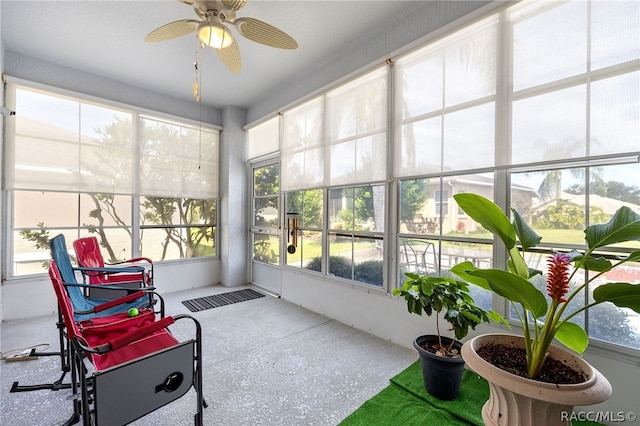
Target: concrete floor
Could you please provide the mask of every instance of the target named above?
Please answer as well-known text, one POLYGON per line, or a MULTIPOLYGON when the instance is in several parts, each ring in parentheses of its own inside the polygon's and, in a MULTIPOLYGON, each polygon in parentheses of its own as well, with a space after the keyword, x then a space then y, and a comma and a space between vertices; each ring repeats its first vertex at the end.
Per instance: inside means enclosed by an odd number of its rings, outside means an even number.
MULTIPOLYGON (((236 290, 217 286, 166 294, 166 314, 189 313, 200 321, 203 329, 204 393, 208 406, 204 411, 204 425, 336 425, 364 402, 389 384, 389 379, 415 361, 417 356, 414 350, 393 344, 282 300, 269 296, 191 314, 180 301, 236 290)), ((59 361, 56 357, 42 357, 36 360, 0 363, 1 425, 61 425, 72 413, 71 390, 21 392, 9 393, 13 382, 25 385, 52 382, 60 376, 59 361)), ((50 344, 49 352, 57 349, 56 314, 29 320, 5 322, 1 327, 1 352, 43 343, 50 344)), ((180 399, 132 423, 136 425, 192 425, 195 406, 193 390, 180 399)), ((191 337, 193 328, 186 320, 173 326, 172 331, 176 337, 185 339, 191 337)))

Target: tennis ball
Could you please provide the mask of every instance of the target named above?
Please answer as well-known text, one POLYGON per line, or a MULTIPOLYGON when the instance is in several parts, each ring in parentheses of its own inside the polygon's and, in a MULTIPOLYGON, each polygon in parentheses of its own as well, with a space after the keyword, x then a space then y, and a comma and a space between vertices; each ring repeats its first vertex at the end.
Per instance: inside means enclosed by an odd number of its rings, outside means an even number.
POLYGON ((134 317, 138 315, 139 313, 138 309, 136 308, 132 308, 128 310, 128 316, 130 317, 134 317))

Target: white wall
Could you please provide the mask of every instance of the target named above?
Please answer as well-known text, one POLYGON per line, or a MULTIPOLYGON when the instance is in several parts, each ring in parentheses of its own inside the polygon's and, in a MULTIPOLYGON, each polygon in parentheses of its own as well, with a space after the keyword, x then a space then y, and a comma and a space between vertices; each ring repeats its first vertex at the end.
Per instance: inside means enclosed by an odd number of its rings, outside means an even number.
MULTIPOLYGON (((200 121, 200 105, 194 102, 189 102, 143 89, 120 82, 58 64, 49 62, 12 51, 5 51, 4 58, 5 73, 10 76, 51 86, 95 97, 172 115, 197 121, 200 121)), ((222 125, 221 110, 214 108, 203 106, 202 111, 203 121, 216 125, 222 125)))
POLYGON ((220 164, 220 233, 221 237, 220 252, 222 261, 221 268, 221 283, 226 286, 235 286, 247 283, 247 225, 248 221, 246 213, 246 177, 244 159, 244 150, 245 134, 242 128, 246 121, 246 111, 240 108, 228 106, 223 110, 223 125, 224 129, 221 135, 220 164))

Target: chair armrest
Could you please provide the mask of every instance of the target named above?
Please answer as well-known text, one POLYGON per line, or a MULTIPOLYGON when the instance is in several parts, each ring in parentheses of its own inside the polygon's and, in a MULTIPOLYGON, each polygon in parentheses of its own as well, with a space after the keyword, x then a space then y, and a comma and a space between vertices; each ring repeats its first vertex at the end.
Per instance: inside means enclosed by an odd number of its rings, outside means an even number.
MULTIPOLYGON (((89 310, 76 310, 75 313, 81 315, 96 313, 103 311, 112 307, 131 302, 138 299, 149 295, 150 294, 154 294, 159 297, 155 291, 155 287, 146 287, 142 289, 131 289, 110 285, 101 285, 100 289, 119 291, 126 290, 128 294, 119 298, 113 299, 96 306, 89 310)), ((70 283, 62 282, 64 286, 84 288, 95 288, 95 285, 75 283, 70 283)), ((162 300, 162 315, 164 315, 164 303, 162 300)))
POLYGON ((100 275, 118 273, 143 273, 145 270, 145 268, 141 266, 132 266, 128 267, 74 267, 73 269, 89 275, 100 275))
POLYGON ((123 282, 117 283, 120 285, 107 284, 95 285, 97 284, 75 283, 69 283, 65 282, 61 283, 65 286, 76 287, 87 289, 93 289, 97 288, 116 291, 119 290, 119 291, 136 292, 140 291, 145 292, 152 292, 157 288, 153 286, 147 286, 134 289, 120 286, 123 284, 135 283, 139 283, 141 281, 132 281, 130 282, 123 282))
POLYGON ((131 302, 139 298, 144 297, 148 294, 142 291, 137 291, 137 292, 129 294, 120 298, 109 301, 101 304, 94 307, 94 312, 98 313, 99 312, 103 311, 112 307, 131 302))
POLYGON ((146 262, 150 264, 154 263, 153 262, 150 258, 142 257, 138 257, 140 258, 133 258, 118 262, 108 263, 108 265, 116 265, 129 263, 146 262))

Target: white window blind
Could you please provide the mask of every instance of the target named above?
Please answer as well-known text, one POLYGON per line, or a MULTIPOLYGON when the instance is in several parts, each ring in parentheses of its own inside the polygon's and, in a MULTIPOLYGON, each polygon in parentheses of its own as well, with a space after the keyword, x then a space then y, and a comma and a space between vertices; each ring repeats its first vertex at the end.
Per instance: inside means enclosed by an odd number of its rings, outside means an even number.
POLYGON ((478 24, 397 60, 395 70, 395 123, 396 127, 394 176, 401 177, 440 172, 446 170, 460 170, 487 167, 494 165, 496 70, 496 49, 497 31, 496 18, 478 24))
POLYGON ((7 189, 28 189, 123 193, 131 190, 133 172, 132 117, 130 113, 103 108, 96 105, 80 103, 76 100, 42 92, 8 85, 7 90, 7 101, 13 103, 12 109, 19 111, 6 130, 5 185, 7 189))
POLYGON ((640 75, 637 62, 640 58, 640 4, 636 1, 597 1, 591 2, 573 1, 556 4, 537 2, 513 8, 509 17, 513 35, 512 51, 513 61, 512 150, 511 164, 519 164, 625 153, 640 150, 640 75))
POLYGON ((182 197, 205 198, 216 198, 218 193, 218 132, 166 121, 145 116, 140 118, 140 193, 149 196, 159 196, 172 197, 179 193, 182 197))
POLYGON ((324 169, 325 157, 324 136, 324 97, 320 96, 284 114, 284 130, 282 150, 281 177, 281 190, 286 191, 323 186, 325 182, 324 169))
POLYGON ((387 115, 387 67, 369 73, 362 77, 327 93, 326 99, 327 107, 326 121, 328 126, 330 167, 328 183, 330 186, 381 181, 386 179, 387 115))
POLYGON ((261 157, 262 156, 276 152, 279 150, 279 136, 280 132, 279 125, 279 117, 275 117, 252 128, 247 131, 247 140, 246 159, 249 160, 261 157))
POLYGON ((282 187, 284 191, 317 187, 382 181, 386 179, 387 145, 387 67, 382 67, 311 100, 289 111, 284 114, 284 130, 282 152, 282 187))
POLYGON ((218 131, 203 127, 201 134, 199 127, 142 116, 134 110, 115 108, 9 82, 5 93, 7 105, 18 112, 6 126, 4 188, 11 190, 36 190, 99 193, 139 194, 154 196, 208 198, 216 198, 218 193, 218 131))

